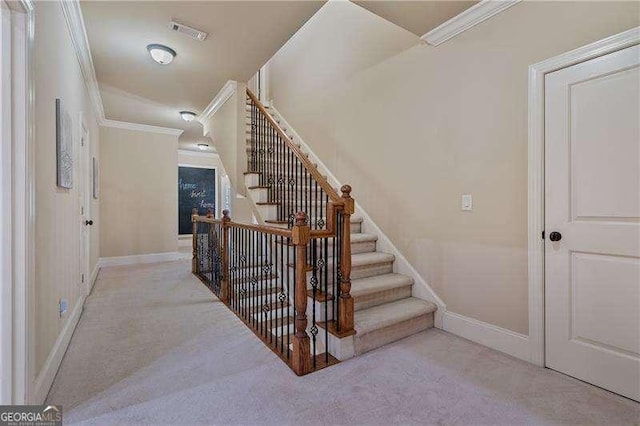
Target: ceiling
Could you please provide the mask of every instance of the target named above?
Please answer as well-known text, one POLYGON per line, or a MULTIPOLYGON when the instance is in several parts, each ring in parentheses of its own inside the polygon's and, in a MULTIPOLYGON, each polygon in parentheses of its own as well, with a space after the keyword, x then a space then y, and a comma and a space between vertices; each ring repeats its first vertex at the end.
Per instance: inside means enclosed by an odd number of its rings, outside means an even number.
POLYGON ((185 130, 180 139, 180 148, 195 149, 195 144, 203 139, 201 126, 198 122, 186 123, 179 117, 179 110, 189 110, 198 113, 204 109, 228 80, 246 81, 323 5, 323 1, 82 1, 81 6, 106 118, 116 120, 185 130), (155 63, 147 53, 146 46, 152 43, 166 44, 178 53, 172 64, 164 66, 155 63), (209 33, 205 41, 199 41, 167 29, 170 19, 209 33))
MULTIPOLYGON (((199 142, 211 143, 204 138, 201 124, 196 121, 186 123, 179 117, 179 111, 187 110, 199 113, 205 108, 228 80, 248 81, 309 18, 324 4, 326 0, 310 1, 103 1, 82 0, 81 7, 106 118, 108 119, 184 130, 179 140, 179 148, 196 150, 199 142), (152 60, 145 49, 151 43, 165 44, 178 53, 171 65, 159 65, 152 60), (167 29, 170 19, 208 33, 206 40, 199 41, 167 29)), ((424 34, 476 3, 476 1, 407 1, 353 0, 356 4, 385 19, 419 36, 424 34)))
POLYGON ((456 0, 442 1, 430 1, 425 0, 421 1, 393 0, 371 0, 367 1, 359 0, 351 0, 356 4, 385 19, 415 34, 420 37, 441 24, 477 3, 479 1, 460 1, 456 0))

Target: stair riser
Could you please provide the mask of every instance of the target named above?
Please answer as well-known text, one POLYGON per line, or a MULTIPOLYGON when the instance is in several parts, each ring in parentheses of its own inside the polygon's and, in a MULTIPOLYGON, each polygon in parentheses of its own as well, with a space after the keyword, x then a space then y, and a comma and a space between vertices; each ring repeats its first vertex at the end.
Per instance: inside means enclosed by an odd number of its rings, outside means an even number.
MULTIPOLYGON (((272 310, 271 318, 276 319, 289 316, 294 317, 294 308, 290 305, 291 306, 280 309, 280 308, 272 310)), ((260 312, 256 312, 258 313, 251 314, 251 318, 255 319, 261 322, 264 320, 264 314, 260 312)))
POLYGON ((257 188, 255 189, 248 189, 249 194, 252 200, 257 203, 258 202, 266 202, 268 201, 268 197, 269 189, 265 188, 257 188))
POLYGON ((259 212, 262 219, 265 220, 277 220, 278 218, 278 206, 276 205, 258 205, 256 206, 259 212))
MULTIPOLYGON (((248 157, 249 164, 252 164, 252 166, 266 168, 268 172, 271 172, 277 174, 284 174, 288 177, 290 175, 296 174, 300 176, 304 176, 304 173, 295 173, 295 171, 292 173, 289 172, 290 168, 300 167, 301 162, 296 159, 292 161, 285 159, 275 158, 259 159, 255 164, 250 162, 252 158, 248 157)), ((317 169, 317 164, 312 162, 310 163, 317 169)))
MULTIPOLYGON (((361 232, 361 223, 360 223, 355 222, 351 223, 350 228, 352 234, 361 232)), ((282 224, 270 223, 272 224, 267 224, 267 225, 284 229, 285 229, 289 228, 287 224, 282 224)))
MULTIPOLYGON (((352 240, 351 245, 352 254, 376 252, 376 241, 360 241, 356 242, 352 240)), ((332 238, 327 245, 327 249, 330 256, 333 252, 333 242, 332 238)), ((324 254, 324 243, 318 243, 317 249, 318 251, 322 250, 324 254)), ((289 246, 290 254, 292 256, 294 248, 289 246)))
MULTIPOLYGON (((250 295, 252 291, 257 291, 268 290, 280 287, 280 282, 278 278, 274 278, 272 279, 264 280, 260 280, 253 286, 249 280, 243 281, 243 283, 250 295)), ((234 291, 239 291, 241 284, 235 282, 235 279, 232 283, 232 288, 237 289, 234 291)))
MULTIPOLYGON (((262 129, 256 130, 252 130, 250 126, 246 126, 248 127, 245 130, 245 135, 246 133, 248 139, 252 134, 254 135, 258 135, 266 137, 271 137, 280 133, 275 130, 273 132, 261 130, 262 129)), ((290 138, 291 136, 286 133, 288 129, 284 128, 280 129, 290 138)))
MULTIPOLYGON (((393 272, 393 262, 380 262, 382 263, 377 263, 353 267, 352 268, 350 276, 351 280, 375 276, 393 272)), ((333 268, 330 262, 327 267, 329 271, 327 281, 327 286, 332 286, 334 282, 334 277, 332 274, 333 268)), ((307 283, 309 283, 313 275, 312 271, 307 272, 307 283)), ((307 288, 311 288, 310 283, 307 288)))
POLYGON ((410 297, 412 296, 412 285, 410 284, 406 286, 384 290, 360 296, 354 296, 355 311, 357 311, 373 307, 410 297))
MULTIPOLYGON (((245 179, 245 185, 248 187, 257 186, 261 185, 260 181, 260 177, 261 173, 257 172, 255 173, 249 173, 244 175, 245 179)), ((286 180, 292 177, 297 180, 299 184, 298 187, 302 184, 301 181, 308 181, 309 178, 308 175, 297 173, 287 175, 286 180)), ((327 178, 323 174, 323 178, 327 178)))
POLYGON ((428 313, 398 323, 363 334, 359 333, 355 335, 354 343, 355 345, 355 354, 360 355, 371 350, 404 338, 419 332, 432 328, 434 319, 433 313, 428 313))

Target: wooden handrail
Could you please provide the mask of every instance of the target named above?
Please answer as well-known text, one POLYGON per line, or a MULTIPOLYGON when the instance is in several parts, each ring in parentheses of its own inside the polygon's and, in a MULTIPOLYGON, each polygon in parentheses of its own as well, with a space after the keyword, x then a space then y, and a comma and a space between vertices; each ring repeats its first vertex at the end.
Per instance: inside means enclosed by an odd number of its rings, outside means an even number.
POLYGON ((320 186, 327 194, 331 201, 337 204, 342 204, 343 201, 341 197, 329 183, 297 145, 293 143, 289 137, 275 121, 254 94, 247 88, 247 94, 252 100, 262 114, 285 142, 302 164, 312 177, 317 181, 320 186))
POLYGON ((268 234, 291 238, 292 234, 290 229, 281 228, 263 225, 259 225, 240 223, 234 222, 229 219, 226 223, 224 219, 219 219, 211 218, 204 216, 196 215, 192 215, 193 222, 214 223, 223 223, 224 221, 226 227, 231 228, 238 228, 252 230, 268 234))

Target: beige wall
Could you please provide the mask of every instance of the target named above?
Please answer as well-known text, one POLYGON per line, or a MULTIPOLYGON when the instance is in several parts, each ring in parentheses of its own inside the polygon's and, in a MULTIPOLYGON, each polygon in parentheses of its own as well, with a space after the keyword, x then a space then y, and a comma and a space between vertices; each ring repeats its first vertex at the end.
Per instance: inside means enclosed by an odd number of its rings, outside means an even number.
POLYGON ((232 203, 232 219, 237 222, 251 223, 253 215, 250 203, 244 196, 246 192, 244 181, 244 173, 247 169, 246 142, 246 120, 245 115, 246 93, 246 85, 238 82, 236 92, 218 109, 213 117, 203 123, 204 134, 211 138, 228 176, 233 190, 232 203), (235 195, 240 193, 240 197, 235 195))
MULTIPOLYGON (((35 379, 42 373, 45 363, 76 305, 81 302, 87 288, 81 281, 80 262, 81 242, 80 204, 79 187, 89 181, 89 175, 80 176, 80 120, 81 114, 89 132, 91 156, 97 156, 100 137, 96 118, 92 111, 87 92, 60 5, 56 2, 35 2, 35 9, 35 133, 35 338, 35 379), (56 187, 56 145, 55 98, 60 98, 72 121, 74 157, 74 189, 64 189, 56 187), (58 304, 60 299, 67 299, 69 306, 67 313, 60 318, 58 304)), ((97 223, 90 230, 90 273, 95 268, 98 257, 98 245, 100 221, 98 200, 92 200, 90 207, 91 216, 97 223)))
POLYGON ((101 141, 100 147, 101 169, 101 226, 100 253, 101 257, 109 257, 171 252, 177 251, 178 216, 177 207, 177 175, 178 153, 177 148, 178 136, 106 127, 100 127, 101 141))
POLYGON ((204 135, 211 138, 213 144, 221 159, 232 185, 238 192, 245 194, 243 174, 246 170, 245 129, 245 117, 246 85, 238 82, 236 92, 218 109, 213 117, 203 123, 203 131, 204 135))
POLYGON ((420 45, 417 38, 407 45, 405 32, 347 2, 329 3, 270 62, 270 89, 275 105, 342 183, 350 183, 357 200, 446 303, 449 310, 525 334, 528 334, 527 267, 527 71, 529 65, 638 25, 640 11, 638 2, 523 2, 437 47, 420 45), (472 193, 474 209, 469 213, 460 211, 460 195, 472 193))

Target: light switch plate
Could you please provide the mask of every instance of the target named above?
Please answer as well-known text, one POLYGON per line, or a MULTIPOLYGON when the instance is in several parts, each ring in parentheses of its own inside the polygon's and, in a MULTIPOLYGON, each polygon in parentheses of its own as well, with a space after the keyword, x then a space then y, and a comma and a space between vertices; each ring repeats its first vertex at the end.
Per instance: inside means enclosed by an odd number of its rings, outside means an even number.
POLYGON ((472 195, 468 194, 463 194, 461 198, 461 209, 464 211, 472 211, 472 195))
POLYGON ((67 311, 68 307, 68 303, 67 299, 60 299, 59 302, 59 314, 62 318, 67 311))

